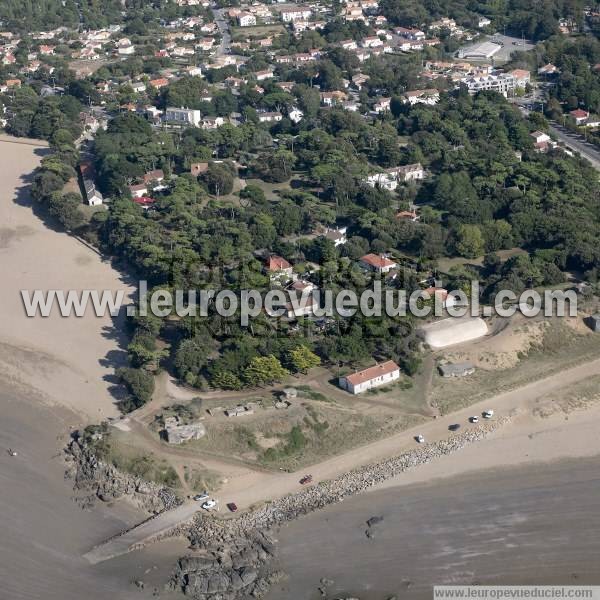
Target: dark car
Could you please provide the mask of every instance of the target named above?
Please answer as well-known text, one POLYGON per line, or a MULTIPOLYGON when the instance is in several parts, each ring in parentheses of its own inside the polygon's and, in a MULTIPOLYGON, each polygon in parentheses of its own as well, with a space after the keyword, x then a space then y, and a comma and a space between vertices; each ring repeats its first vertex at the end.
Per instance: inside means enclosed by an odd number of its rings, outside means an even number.
POLYGON ((233 502, 227 504, 227 508, 228 508, 230 512, 234 513, 238 511, 238 509, 237 505, 233 502))
POLYGON ((456 430, 460 429, 460 424, 452 424, 447 428, 451 431, 458 431, 456 430))
POLYGON ((313 479, 312 475, 306 475, 300 479, 300 484, 305 485, 311 483, 313 479))

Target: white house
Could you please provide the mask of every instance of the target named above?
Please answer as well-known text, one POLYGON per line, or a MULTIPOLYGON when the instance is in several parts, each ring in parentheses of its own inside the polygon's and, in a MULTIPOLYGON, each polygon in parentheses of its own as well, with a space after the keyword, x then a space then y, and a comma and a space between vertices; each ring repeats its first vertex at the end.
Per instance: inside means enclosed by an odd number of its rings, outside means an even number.
POLYGON ((436 89, 424 89, 422 90, 407 91, 403 96, 403 102, 411 105, 419 104, 434 105, 438 103, 440 98, 439 91, 436 89))
POLYGON ((522 69, 515 69, 509 73, 514 77, 515 81, 515 87, 524 88, 530 83, 530 71, 522 69))
POLYGON ((175 125, 200 127, 201 119, 201 111, 196 109, 167 107, 164 118, 167 123, 175 125))
POLYGON ((263 81, 274 77, 274 71, 271 69, 267 69, 265 70, 257 71, 255 72, 255 76, 257 81, 263 81))
POLYGON ((384 45, 383 44, 383 42, 379 37, 375 36, 371 36, 369 37, 365 37, 361 42, 361 46, 364 48, 372 48, 380 46, 384 45))
POLYGON ((129 189, 133 198, 139 198, 144 197, 148 195, 148 187, 144 184, 137 184, 135 185, 129 185, 129 189))
POLYGON ((539 131, 534 131, 529 135, 533 138, 535 150, 539 152, 545 152, 552 148, 554 148, 558 145, 546 133, 539 131))
POLYGON ((372 187, 378 186, 389 191, 394 191, 400 182, 406 182, 420 180, 424 179, 425 173, 423 166, 419 163, 389 168, 382 172, 371 174, 362 181, 372 187))
POLYGON ((400 370, 398 365, 394 362, 390 360, 350 375, 339 378, 339 386, 352 394, 359 394, 373 388, 389 384, 399 379, 400 375, 400 370))
POLYGON ((288 280, 293 278, 293 267, 287 260, 280 256, 276 255, 271 255, 266 262, 265 269, 271 280, 271 281, 278 280, 282 278, 288 279, 288 280))
POLYGON ((274 112, 258 112, 258 118, 260 123, 269 122, 278 122, 282 120, 283 116, 278 110, 274 112))
POLYGON ((391 98, 383 97, 385 98, 380 98, 374 103, 373 107, 373 111, 377 113, 384 112, 390 110, 391 102, 391 98))
POLYGON ((103 204, 103 195, 97 190, 95 185, 93 181, 89 179, 83 179, 86 197, 87 202, 89 206, 97 206, 103 204))
POLYGON ((242 12, 237 16, 237 20, 240 27, 246 27, 255 26, 257 22, 255 15, 248 12, 242 12))
POLYGON ((309 20, 312 14, 312 10, 308 7, 296 6, 297 7, 286 8, 282 8, 280 12, 281 17, 282 21, 287 23, 297 21, 304 21, 309 20))

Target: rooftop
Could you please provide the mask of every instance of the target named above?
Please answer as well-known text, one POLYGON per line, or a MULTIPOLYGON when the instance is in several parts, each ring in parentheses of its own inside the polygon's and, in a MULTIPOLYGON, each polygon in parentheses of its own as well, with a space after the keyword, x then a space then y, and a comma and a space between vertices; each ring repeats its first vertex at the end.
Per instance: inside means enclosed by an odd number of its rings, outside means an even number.
POLYGON ((355 386, 359 384, 376 378, 380 376, 392 373, 400 368, 398 366, 394 361, 390 360, 366 369, 347 376, 345 377, 348 382, 355 386))

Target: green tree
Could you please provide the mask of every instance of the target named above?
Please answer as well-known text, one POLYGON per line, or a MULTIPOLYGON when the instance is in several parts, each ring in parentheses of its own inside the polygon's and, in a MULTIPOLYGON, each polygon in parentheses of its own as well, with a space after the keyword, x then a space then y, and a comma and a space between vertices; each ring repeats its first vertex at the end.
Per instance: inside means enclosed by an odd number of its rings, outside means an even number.
POLYGON ((117 375, 126 388, 130 395, 128 399, 124 400, 121 404, 121 409, 125 412, 130 412, 146 404, 152 397, 155 385, 154 377, 144 369, 125 367, 117 370, 117 375))
POLYGON ((230 371, 217 371, 212 375, 210 382, 213 387, 225 390, 238 390, 242 388, 242 382, 239 377, 230 371))
POLYGON ((485 246, 484 238, 479 227, 476 225, 461 224, 456 233, 457 238, 456 243, 457 252, 462 256, 469 258, 475 258, 479 256, 483 253, 485 246))
POLYGON ((301 345, 289 352, 289 360, 293 368, 296 372, 307 373, 309 369, 313 368, 321 364, 321 359, 306 346, 305 345, 301 345))
POLYGON ((261 386, 274 383, 274 382, 283 380, 290 372, 282 366, 280 361, 273 355, 257 357, 252 359, 248 367, 244 370, 243 375, 245 382, 251 386, 261 386))

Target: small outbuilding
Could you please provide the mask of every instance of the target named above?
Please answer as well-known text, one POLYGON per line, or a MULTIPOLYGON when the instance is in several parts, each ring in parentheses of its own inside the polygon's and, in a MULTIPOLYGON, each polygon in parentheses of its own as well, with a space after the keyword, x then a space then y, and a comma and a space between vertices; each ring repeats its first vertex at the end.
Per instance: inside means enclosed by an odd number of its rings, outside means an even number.
POLYGON ((463 362, 459 363, 448 363, 439 365, 439 370, 441 375, 446 378, 457 377, 464 377, 472 374, 475 372, 475 368, 473 364, 469 362, 463 362))
POLYGON ((206 433, 205 425, 199 422, 187 424, 180 424, 178 417, 169 417, 165 419, 165 433, 168 443, 173 444, 180 444, 188 441, 201 439, 206 433))

